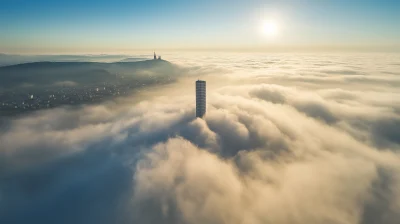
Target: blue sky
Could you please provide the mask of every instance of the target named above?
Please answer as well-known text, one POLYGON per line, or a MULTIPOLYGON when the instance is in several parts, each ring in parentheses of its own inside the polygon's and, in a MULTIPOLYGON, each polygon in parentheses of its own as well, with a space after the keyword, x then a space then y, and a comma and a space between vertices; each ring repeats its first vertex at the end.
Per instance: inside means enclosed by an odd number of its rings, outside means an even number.
POLYGON ((170 50, 189 49, 224 49, 251 50, 288 49, 347 48, 379 50, 398 48, 400 37, 400 1, 340 0, 283 0, 273 1, 263 0, 231 1, 223 0, 184 1, 180 0, 122 1, 89 0, 85 1, 76 0, 62 1, 34 0, 0 0, 0 52, 11 53, 71 53, 75 52, 100 53, 124 52, 157 49, 170 50), (275 23, 279 30, 273 36, 262 32, 265 21, 275 23))

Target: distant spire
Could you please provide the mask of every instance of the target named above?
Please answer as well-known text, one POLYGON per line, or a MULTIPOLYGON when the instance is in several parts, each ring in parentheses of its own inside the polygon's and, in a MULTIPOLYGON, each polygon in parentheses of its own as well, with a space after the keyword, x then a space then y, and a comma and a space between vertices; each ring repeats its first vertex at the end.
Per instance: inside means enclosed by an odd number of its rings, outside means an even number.
POLYGON ((155 51, 154 52, 154 60, 158 59, 157 58, 155 51))

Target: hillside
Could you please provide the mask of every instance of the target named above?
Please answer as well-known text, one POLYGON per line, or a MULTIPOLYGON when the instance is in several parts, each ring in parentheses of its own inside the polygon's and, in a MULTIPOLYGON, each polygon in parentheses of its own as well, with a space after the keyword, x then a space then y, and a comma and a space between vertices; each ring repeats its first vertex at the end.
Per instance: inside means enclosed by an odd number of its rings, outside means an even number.
POLYGON ((158 78, 162 79, 166 78, 170 79, 179 74, 179 69, 175 66, 167 61, 163 60, 144 60, 146 61, 128 62, 102 63, 94 62, 41 62, 27 63, 0 67, 0 88, 7 89, 11 89, 17 87, 45 87, 57 86, 61 83, 72 83, 76 85, 88 85, 107 82, 112 83, 119 79, 132 80, 142 80, 158 78))

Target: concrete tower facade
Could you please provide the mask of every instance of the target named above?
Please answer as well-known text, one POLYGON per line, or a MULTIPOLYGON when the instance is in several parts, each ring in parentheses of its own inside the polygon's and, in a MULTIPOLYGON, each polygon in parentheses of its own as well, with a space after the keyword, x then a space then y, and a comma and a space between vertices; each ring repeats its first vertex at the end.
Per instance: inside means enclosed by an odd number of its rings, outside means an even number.
POLYGON ((196 117, 200 117, 200 118, 204 117, 204 116, 206 112, 206 81, 201 80, 197 80, 196 83, 196 117))

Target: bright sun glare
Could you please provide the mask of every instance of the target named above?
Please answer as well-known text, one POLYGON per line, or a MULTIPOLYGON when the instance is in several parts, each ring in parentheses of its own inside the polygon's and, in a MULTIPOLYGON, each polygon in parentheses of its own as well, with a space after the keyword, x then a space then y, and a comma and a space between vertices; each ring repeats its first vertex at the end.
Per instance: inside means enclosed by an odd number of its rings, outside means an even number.
POLYGON ((277 35, 279 31, 279 27, 276 21, 270 20, 269 21, 265 21, 262 25, 262 30, 263 34, 269 37, 272 37, 277 35))

